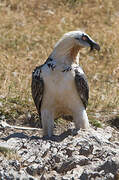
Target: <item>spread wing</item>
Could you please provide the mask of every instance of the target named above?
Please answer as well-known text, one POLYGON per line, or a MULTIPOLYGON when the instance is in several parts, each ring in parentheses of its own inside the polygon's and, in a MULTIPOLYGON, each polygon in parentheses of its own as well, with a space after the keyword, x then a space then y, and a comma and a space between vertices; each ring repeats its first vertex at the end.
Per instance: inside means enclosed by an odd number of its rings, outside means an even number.
POLYGON ((43 79, 41 77, 41 69, 43 65, 36 67, 32 74, 32 82, 31 86, 32 96, 36 107, 39 115, 39 117, 41 117, 41 113, 40 112, 42 100, 43 99, 44 85, 43 79))
POLYGON ((80 72, 79 70, 78 72, 78 68, 76 69, 75 70, 75 82, 76 88, 81 99, 86 110, 86 108, 88 103, 89 93, 89 88, 87 78, 85 74, 80 72))

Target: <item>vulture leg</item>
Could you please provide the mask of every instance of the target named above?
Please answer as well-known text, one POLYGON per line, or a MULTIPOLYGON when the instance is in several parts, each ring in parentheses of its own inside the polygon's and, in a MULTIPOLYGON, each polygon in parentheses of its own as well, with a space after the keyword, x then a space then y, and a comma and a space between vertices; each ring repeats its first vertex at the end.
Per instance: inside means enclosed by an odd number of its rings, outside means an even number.
POLYGON ((85 109, 82 110, 80 109, 74 113, 73 118, 75 125, 76 129, 81 129, 79 128, 84 129, 90 128, 89 127, 89 123, 87 114, 85 109))
POLYGON ((51 137, 53 134, 54 123, 54 119, 53 112, 49 111, 51 110, 45 109, 43 110, 41 110, 41 116, 42 124, 44 135, 45 136, 51 137))

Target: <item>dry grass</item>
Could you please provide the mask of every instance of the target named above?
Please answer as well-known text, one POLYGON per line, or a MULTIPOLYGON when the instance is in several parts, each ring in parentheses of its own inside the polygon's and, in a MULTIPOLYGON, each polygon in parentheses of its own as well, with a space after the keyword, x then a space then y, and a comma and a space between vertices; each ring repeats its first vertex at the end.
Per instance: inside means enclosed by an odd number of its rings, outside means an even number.
POLYGON ((37 113, 31 97, 31 91, 30 87, 31 81, 31 74, 34 67, 44 62, 52 50, 53 47, 57 40, 66 32, 71 30, 82 29, 92 36, 101 46, 101 50, 99 54, 96 52, 89 53, 88 49, 84 49, 81 53, 81 58, 80 63, 87 75, 89 80, 90 90, 90 97, 88 109, 88 114, 91 120, 99 117, 100 120, 105 120, 109 117, 119 116, 119 38, 119 4, 117 0, 63 0, 43 0, 45 1, 39 0, 1 0, 0 3, 0 109, 0 118, 7 118, 9 121, 14 122, 18 119, 20 120, 24 119, 24 115, 28 112, 37 113))
POLYGON ((20 158, 15 150, 7 148, 8 147, 4 147, 0 146, 0 156, 3 156, 7 158, 8 159, 13 159, 20 160, 20 158))

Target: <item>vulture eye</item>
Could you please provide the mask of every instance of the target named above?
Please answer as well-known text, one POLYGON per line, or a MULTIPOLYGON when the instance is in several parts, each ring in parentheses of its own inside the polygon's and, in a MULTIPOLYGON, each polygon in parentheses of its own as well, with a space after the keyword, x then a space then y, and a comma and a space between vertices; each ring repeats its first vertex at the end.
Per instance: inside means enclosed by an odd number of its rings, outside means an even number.
POLYGON ((88 39, 86 35, 82 35, 82 40, 87 41, 88 39))

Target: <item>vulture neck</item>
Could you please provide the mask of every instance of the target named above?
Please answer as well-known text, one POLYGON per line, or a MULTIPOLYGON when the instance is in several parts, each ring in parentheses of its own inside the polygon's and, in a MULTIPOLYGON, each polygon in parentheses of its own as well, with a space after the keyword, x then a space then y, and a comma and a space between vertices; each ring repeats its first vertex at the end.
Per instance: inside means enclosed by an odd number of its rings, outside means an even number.
POLYGON ((64 40, 60 42, 60 41, 57 43, 53 51, 50 56, 50 58, 56 61, 56 63, 61 64, 70 65, 74 63, 77 63, 78 65, 79 61, 79 52, 80 46, 75 44, 74 40, 68 39, 69 40, 65 39, 64 40))

